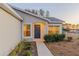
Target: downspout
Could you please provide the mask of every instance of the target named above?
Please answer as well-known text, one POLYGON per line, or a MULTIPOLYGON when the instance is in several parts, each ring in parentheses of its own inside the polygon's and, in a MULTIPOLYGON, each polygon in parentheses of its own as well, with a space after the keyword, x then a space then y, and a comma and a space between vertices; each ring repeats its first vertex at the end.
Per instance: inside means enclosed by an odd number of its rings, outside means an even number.
POLYGON ((20 54, 21 50, 22 42, 22 20, 21 23, 21 29, 20 27, 21 31, 21 35, 20 46, 18 54, 20 54))
POLYGON ((22 20, 21 22, 21 42, 22 40, 22 20))

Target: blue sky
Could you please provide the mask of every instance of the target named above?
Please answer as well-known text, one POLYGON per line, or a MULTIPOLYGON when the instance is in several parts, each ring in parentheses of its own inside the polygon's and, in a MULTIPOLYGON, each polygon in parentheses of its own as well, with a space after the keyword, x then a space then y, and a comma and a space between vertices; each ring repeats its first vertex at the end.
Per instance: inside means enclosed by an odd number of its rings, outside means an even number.
POLYGON ((24 9, 38 9, 49 10, 50 11, 50 15, 51 17, 55 17, 63 20, 69 23, 78 24, 79 24, 79 4, 77 3, 69 3, 71 4, 65 3, 12 3, 11 5, 24 9))

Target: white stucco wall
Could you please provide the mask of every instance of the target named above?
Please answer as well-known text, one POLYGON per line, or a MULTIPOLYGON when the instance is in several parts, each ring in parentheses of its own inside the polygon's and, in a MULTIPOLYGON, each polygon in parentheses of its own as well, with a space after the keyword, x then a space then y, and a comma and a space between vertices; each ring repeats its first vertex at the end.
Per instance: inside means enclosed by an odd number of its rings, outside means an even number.
POLYGON ((8 13, 2 9, 0 7, 0 55, 8 55, 12 50, 12 48, 13 50, 15 46, 20 42, 21 38, 21 25, 20 21, 8 13))
MULTIPOLYGON (((41 22, 46 24, 44 26, 46 27, 41 28, 45 31, 41 33, 43 34, 47 34, 47 30, 46 30, 48 23, 41 19, 30 15, 24 13, 16 10, 15 11, 23 18, 22 27, 25 25, 23 24, 31 24, 31 36, 29 37, 26 37, 28 41, 29 38, 30 38, 32 41, 34 37, 34 33, 32 32, 34 32, 33 25, 35 23, 40 23, 41 22)), ((22 36, 23 40, 25 38, 23 33, 22 32, 22 36)), ((22 30, 22 31, 23 32, 23 28, 22 30)))
MULTIPOLYGON (((60 35, 62 32, 62 24, 50 24, 47 22, 41 19, 27 14, 22 12, 15 9, 16 12, 23 18, 22 27, 25 25, 23 24, 30 24, 31 26, 31 36, 29 37, 24 37, 23 33, 22 34, 22 38, 25 39, 27 39, 27 41, 30 37, 31 41, 34 37, 34 29, 33 24, 42 22, 43 23, 45 24, 42 24, 42 29, 41 27, 42 30, 41 32, 42 34, 41 33, 42 37, 43 40, 43 36, 46 34, 48 34, 48 26, 50 25, 59 26, 60 28, 60 35)), ((23 32, 23 28, 22 29, 22 33, 23 32)))

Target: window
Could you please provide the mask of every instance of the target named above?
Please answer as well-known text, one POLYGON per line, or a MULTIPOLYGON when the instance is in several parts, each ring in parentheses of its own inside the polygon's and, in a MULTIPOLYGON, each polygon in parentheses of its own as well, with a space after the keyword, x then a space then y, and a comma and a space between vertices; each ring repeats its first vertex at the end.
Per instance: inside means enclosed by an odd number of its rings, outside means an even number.
POLYGON ((30 29, 31 31, 31 27, 30 24, 24 24, 24 36, 30 36, 31 34, 30 29))
POLYGON ((48 34, 54 34, 59 33, 59 29, 60 31, 59 26, 49 26, 48 29, 48 34))

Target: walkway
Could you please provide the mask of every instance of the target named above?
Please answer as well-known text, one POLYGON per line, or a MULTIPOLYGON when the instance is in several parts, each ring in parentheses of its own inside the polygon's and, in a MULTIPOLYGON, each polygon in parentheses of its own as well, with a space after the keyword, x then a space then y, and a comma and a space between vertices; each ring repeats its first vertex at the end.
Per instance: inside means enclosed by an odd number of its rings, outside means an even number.
POLYGON ((39 43, 40 42, 36 42, 37 46, 38 56, 53 56, 49 50, 43 42, 39 43))

